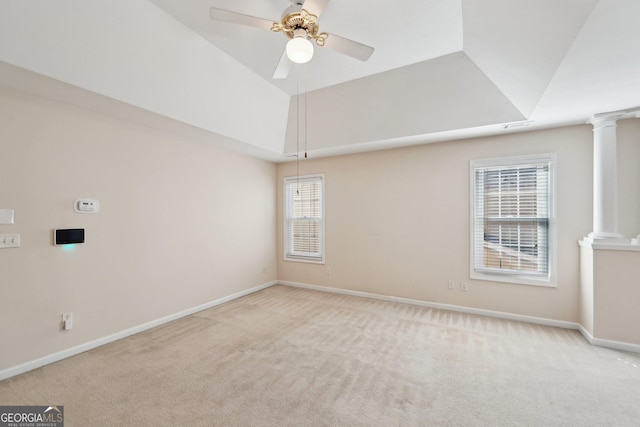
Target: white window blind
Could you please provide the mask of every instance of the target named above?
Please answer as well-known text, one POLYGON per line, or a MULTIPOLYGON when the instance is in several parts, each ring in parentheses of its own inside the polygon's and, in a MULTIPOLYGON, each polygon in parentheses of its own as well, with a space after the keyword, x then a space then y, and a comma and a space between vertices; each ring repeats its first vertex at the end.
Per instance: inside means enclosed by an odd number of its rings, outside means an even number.
POLYGON ((472 256, 473 268, 472 273, 493 275, 510 276, 546 281, 550 281, 550 240, 551 200, 551 160, 547 158, 532 159, 520 158, 510 164, 508 160, 503 160, 495 164, 480 161, 472 163, 473 183, 473 205, 472 256))
POLYGON ((285 178, 285 259, 314 262, 324 262, 324 234, 323 181, 323 175, 293 177, 285 178))

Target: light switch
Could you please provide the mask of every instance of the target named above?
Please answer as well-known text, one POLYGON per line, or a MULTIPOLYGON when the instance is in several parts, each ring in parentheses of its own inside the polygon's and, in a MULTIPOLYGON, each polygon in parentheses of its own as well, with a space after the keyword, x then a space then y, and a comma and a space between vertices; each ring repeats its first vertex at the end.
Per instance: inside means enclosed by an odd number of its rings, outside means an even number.
POLYGON ((14 222, 14 209, 0 209, 0 224, 13 224, 14 222))
POLYGON ((20 247, 20 234, 0 234, 0 249, 5 248, 16 248, 20 247))

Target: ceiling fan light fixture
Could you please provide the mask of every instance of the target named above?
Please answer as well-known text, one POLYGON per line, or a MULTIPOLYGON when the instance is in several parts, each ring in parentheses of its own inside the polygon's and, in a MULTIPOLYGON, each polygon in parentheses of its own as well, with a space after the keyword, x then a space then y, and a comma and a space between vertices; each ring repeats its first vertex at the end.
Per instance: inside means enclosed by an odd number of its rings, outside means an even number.
POLYGON ((314 49, 312 44, 305 36, 301 35, 295 35, 291 40, 287 42, 286 48, 287 56, 291 61, 295 63, 302 64, 309 62, 313 57, 314 49))

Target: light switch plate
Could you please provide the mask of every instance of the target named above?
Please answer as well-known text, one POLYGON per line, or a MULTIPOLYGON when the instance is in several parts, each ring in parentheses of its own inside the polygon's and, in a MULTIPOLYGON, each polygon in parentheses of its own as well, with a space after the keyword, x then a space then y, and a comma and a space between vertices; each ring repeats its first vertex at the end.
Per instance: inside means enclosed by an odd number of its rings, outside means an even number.
POLYGON ((0 209, 0 224, 13 224, 14 222, 14 209, 0 209))
POLYGON ((20 247, 20 234, 0 234, 0 249, 5 248, 15 248, 20 247))

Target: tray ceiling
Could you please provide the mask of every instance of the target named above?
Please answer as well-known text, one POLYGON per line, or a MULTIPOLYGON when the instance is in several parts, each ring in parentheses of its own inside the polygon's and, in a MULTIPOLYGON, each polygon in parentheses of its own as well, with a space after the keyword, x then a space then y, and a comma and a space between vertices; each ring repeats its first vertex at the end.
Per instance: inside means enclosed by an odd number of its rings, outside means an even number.
POLYGON ((97 8, 79 0, 63 0, 59 2, 11 2, 0 6, 0 61, 132 106, 228 140, 266 150, 268 158, 285 159, 295 151, 301 106, 305 106, 310 151, 325 155, 504 132, 505 123, 526 122, 529 129, 585 123, 594 114, 617 110, 636 110, 640 104, 640 40, 640 3, 636 0, 408 0, 401 2, 375 2, 360 0, 331 0, 319 20, 321 30, 352 39, 376 48, 368 62, 364 62, 318 47, 310 64, 296 65, 287 80, 271 79, 287 40, 282 34, 211 20, 208 11, 213 6, 278 21, 289 0, 158 0, 114 1, 97 8))

